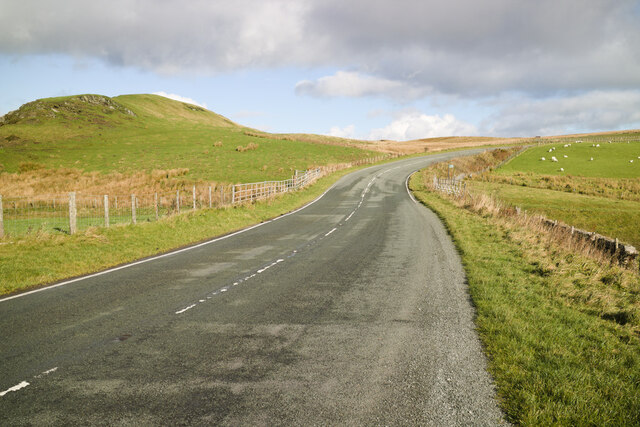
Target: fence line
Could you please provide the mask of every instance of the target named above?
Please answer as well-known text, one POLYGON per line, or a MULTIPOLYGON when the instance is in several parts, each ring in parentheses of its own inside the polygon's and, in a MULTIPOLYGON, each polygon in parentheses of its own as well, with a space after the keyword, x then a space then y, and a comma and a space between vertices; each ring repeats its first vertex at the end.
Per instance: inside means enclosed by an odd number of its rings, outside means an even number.
POLYGON ((218 185, 193 185, 192 189, 138 194, 91 195, 73 192, 65 195, 41 195, 29 197, 4 197, 0 194, 0 238, 9 235, 19 235, 39 231, 57 231, 69 234, 91 227, 108 227, 112 225, 153 221, 183 211, 236 205, 274 197, 287 192, 298 190, 311 184, 320 178, 336 171, 354 166, 376 163, 383 160, 398 157, 397 155, 384 155, 352 162, 319 167, 308 171, 295 171, 295 175, 287 180, 240 184, 218 185))
POLYGON ((466 188, 466 183, 462 179, 456 178, 439 178, 434 175, 433 187, 438 191, 458 197, 464 195, 466 188))

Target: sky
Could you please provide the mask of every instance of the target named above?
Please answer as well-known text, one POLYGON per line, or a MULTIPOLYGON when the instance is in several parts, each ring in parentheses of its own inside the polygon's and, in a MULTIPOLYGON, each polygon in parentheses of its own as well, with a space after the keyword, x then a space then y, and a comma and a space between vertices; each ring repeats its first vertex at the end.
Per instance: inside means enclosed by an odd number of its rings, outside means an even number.
POLYGON ((280 133, 303 132, 355 138, 405 140, 443 136, 534 136, 640 128, 640 0, 230 0, 61 0, 0 0, 0 116, 38 98, 89 93, 111 96, 140 93, 155 93, 201 105, 238 123, 265 131, 280 133))

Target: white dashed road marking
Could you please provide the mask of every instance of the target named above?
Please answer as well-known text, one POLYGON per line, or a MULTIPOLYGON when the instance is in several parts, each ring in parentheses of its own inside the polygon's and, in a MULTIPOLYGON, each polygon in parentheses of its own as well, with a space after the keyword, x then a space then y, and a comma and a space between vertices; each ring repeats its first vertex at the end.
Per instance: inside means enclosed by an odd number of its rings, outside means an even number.
MULTIPOLYGON (((230 287, 237 286, 253 278, 280 263, 285 261, 285 259, 278 259, 270 264, 259 269, 247 276, 232 283, 232 285, 226 286, 211 293, 204 298, 200 299, 196 302, 186 307, 175 312, 176 315, 181 314, 213 298, 212 297, 228 291, 230 287)), ((362 206, 366 196, 369 192, 376 180, 383 175, 401 167, 400 165, 386 170, 375 175, 368 183, 365 189, 362 191, 361 198, 355 209, 346 217, 343 222, 338 223, 336 227, 327 232, 323 237, 318 238, 308 245, 312 245, 336 232, 338 228, 351 219, 353 216, 362 206)), ((408 188, 408 177, 405 183, 407 191, 414 202, 417 202, 411 193, 408 188)), ((296 255, 298 251, 294 250, 285 258, 290 258, 296 255)))
MULTIPOLYGON (((2 397, 11 392, 16 392, 31 385, 32 384, 26 381, 23 381, 18 384, 4 391, 0 392, 0 397, 2 397)), ((58 366, 43 372, 38 375, 34 376, 35 379, 38 379, 48 375, 58 370, 58 366)))

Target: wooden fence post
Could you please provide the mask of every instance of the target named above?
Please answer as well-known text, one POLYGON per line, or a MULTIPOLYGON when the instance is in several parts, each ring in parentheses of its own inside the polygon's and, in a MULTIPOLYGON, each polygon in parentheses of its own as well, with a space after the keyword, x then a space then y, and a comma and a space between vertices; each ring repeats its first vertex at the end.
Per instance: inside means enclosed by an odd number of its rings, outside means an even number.
POLYGON ((197 209, 196 208, 196 187, 197 186, 193 185, 192 197, 193 205, 193 210, 197 209))
POLYGON ((176 203, 177 213, 180 213, 180 190, 177 190, 176 195, 176 203))
POLYGON ((158 198, 158 194, 157 191, 154 195, 154 205, 155 215, 155 219, 157 222, 159 215, 158 198))
POLYGON ((70 234, 75 234, 77 230, 77 221, 76 198, 76 192, 69 192, 69 226, 70 234))
POLYGON ((233 185, 232 188, 232 197, 231 204, 233 205, 235 202, 235 185, 233 185))
POLYGON ((109 228, 110 223, 109 218, 109 204, 108 195, 104 195, 103 198, 104 211, 104 215, 105 227, 109 228))
POLYGON ((212 188, 210 185, 208 188, 209 204, 209 208, 212 208, 212 188))
POLYGON ((3 214, 2 197, 0 194, 0 238, 3 238, 4 236, 4 231, 3 214))
POLYGON ((136 212, 136 198, 134 194, 132 194, 131 197, 131 207, 132 223, 135 224, 137 223, 136 212))

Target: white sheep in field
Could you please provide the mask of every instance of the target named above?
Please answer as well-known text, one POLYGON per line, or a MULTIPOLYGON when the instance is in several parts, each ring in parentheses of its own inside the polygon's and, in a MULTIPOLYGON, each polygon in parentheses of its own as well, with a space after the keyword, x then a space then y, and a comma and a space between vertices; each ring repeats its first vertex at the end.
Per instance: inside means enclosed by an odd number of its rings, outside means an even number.
POLYGON ((568 156, 566 155, 562 156, 565 158, 568 158, 568 156))
POLYGON ((551 160, 554 162, 558 162, 557 158, 554 156, 552 156, 551 160))
POLYGON ((592 157, 591 156, 590 161, 593 161, 595 159, 592 157))
POLYGON ((631 163, 633 163, 633 160, 628 161, 631 163))
POLYGON ((564 172, 564 168, 560 168, 560 171, 563 172, 564 172))
POLYGON ((568 146, 568 144, 566 144, 562 147, 567 148, 568 146))
POLYGON ((551 153, 553 150, 554 149, 550 149, 547 151, 551 153))
POLYGON ((596 144, 596 147, 600 147, 600 144, 596 144))
POLYGON ((545 161, 547 159, 545 157, 541 157, 541 161, 545 161))

